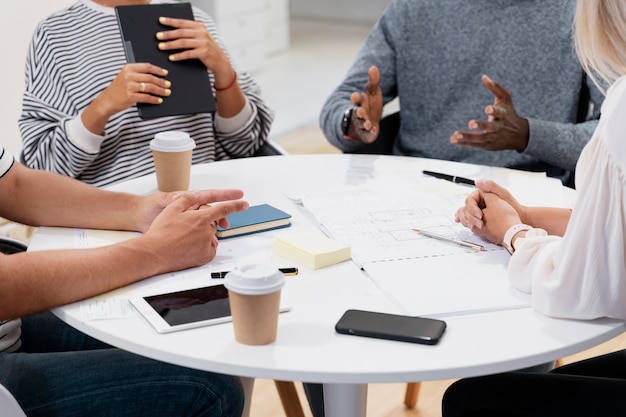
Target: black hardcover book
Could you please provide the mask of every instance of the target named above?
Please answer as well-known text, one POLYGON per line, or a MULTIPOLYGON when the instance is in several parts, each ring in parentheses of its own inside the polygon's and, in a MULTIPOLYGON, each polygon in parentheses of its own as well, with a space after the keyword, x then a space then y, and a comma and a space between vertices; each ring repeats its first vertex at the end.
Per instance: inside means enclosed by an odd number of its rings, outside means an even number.
POLYGON ((166 78, 172 83, 172 95, 163 98, 163 103, 157 105, 142 103, 137 104, 140 116, 145 119, 176 115, 214 112, 216 107, 206 67, 198 59, 171 62, 168 57, 177 51, 163 51, 158 48, 159 40, 155 37, 158 32, 170 30, 173 28, 160 24, 159 17, 167 17, 194 20, 192 8, 190 3, 173 3, 167 4, 120 6, 115 7, 116 14, 128 63, 147 62, 169 70, 166 78))

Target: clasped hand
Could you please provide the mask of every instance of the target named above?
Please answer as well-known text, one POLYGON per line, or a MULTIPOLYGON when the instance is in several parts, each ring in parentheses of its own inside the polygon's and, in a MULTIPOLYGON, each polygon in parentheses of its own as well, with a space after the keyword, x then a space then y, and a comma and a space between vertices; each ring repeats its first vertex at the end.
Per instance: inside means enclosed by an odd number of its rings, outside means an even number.
POLYGON ((509 191, 490 180, 479 180, 475 182, 477 189, 466 198, 465 205, 457 210, 455 216, 455 221, 462 224, 476 234, 484 237, 493 243, 502 244, 504 236, 509 227, 515 224, 523 223, 525 208, 511 195, 509 191))

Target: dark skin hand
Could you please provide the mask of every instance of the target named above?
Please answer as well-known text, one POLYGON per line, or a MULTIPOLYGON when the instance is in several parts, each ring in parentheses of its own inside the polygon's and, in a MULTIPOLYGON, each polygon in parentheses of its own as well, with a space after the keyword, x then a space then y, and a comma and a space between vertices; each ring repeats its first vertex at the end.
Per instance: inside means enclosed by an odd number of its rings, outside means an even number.
POLYGON ((372 143, 377 139, 379 132, 379 125, 382 114, 383 103, 382 94, 380 87, 380 74, 377 67, 373 66, 368 69, 368 81, 364 88, 364 92, 353 92, 350 98, 351 102, 357 107, 352 113, 352 118, 348 134, 350 138, 361 141, 365 143, 372 143))
POLYGON ((486 121, 472 120, 467 124, 470 131, 454 131, 449 143, 477 148, 490 151, 511 150, 523 151, 527 147, 529 136, 529 125, 527 120, 518 116, 514 109, 511 92, 484 74, 481 81, 495 96, 494 104, 485 107, 486 121))

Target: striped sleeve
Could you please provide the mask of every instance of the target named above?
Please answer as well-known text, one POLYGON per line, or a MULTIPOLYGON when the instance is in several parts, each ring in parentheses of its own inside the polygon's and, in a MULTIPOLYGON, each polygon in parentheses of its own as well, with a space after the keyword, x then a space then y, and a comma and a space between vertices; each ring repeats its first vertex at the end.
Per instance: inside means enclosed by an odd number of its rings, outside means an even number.
POLYGON ((0 147, 0 178, 4 177, 9 170, 10 170, 14 163, 14 157, 4 149, 5 148, 0 147))
MULTIPOLYGON (((157 119, 141 119, 134 105, 114 115, 109 119, 101 136, 92 134, 85 129, 80 118, 81 113, 115 78, 127 62, 115 14, 88 0, 80 0, 73 5, 52 15, 40 23, 32 38, 26 61, 26 81, 19 126, 23 142, 20 160, 29 167, 63 174, 97 186, 104 186, 153 173, 154 168, 149 142, 159 131, 178 130, 187 132, 197 143, 193 155, 193 164, 212 162, 218 160, 252 156, 267 140, 274 115, 261 97, 260 88, 249 74, 236 67, 239 83, 249 103, 249 118, 243 118, 239 128, 221 131, 216 127, 213 113, 209 113, 164 117, 157 119)), ((215 23, 206 13, 194 7, 195 18, 204 24, 221 46, 215 23)), ((209 72, 207 82, 214 83, 213 73, 209 72)))

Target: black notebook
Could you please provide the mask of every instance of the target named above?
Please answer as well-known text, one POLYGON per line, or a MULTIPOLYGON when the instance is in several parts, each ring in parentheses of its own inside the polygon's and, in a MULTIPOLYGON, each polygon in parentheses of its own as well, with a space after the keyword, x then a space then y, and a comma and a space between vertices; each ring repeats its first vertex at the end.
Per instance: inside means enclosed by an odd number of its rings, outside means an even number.
POLYGON ((213 95, 206 67, 198 59, 172 62, 168 59, 169 55, 177 51, 161 51, 158 47, 157 32, 174 29, 159 23, 159 17, 167 17, 194 20, 192 8, 189 3, 174 3, 168 4, 117 6, 115 9, 128 63, 147 62, 169 70, 166 78, 172 83, 172 95, 163 98, 163 103, 157 105, 142 103, 137 104, 140 116, 145 119, 166 116, 212 112, 216 109, 213 95))

